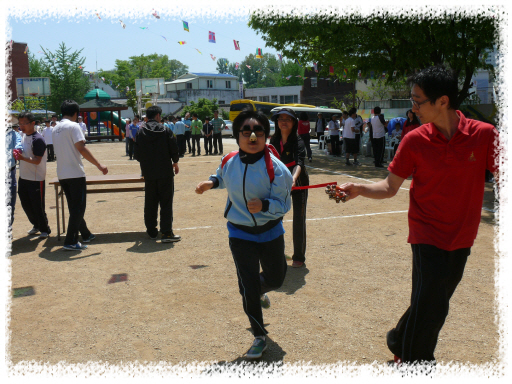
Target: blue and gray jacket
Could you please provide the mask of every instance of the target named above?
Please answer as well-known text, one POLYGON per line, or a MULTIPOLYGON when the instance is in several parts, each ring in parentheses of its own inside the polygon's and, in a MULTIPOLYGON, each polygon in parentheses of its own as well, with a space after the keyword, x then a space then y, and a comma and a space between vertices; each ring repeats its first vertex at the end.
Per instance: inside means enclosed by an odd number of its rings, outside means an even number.
POLYGON ((271 153, 269 158, 273 171, 273 181, 269 178, 268 168, 265 158, 265 151, 254 154, 247 154, 241 150, 218 167, 216 175, 211 175, 210 179, 214 184, 214 188, 227 188, 228 196, 224 216, 228 221, 229 236, 257 242, 265 242, 273 240, 284 233, 282 218, 291 208, 291 201, 290 194, 293 180, 290 172, 282 162, 271 153), (262 200, 262 211, 253 214, 247 209, 247 202, 255 197, 262 200))

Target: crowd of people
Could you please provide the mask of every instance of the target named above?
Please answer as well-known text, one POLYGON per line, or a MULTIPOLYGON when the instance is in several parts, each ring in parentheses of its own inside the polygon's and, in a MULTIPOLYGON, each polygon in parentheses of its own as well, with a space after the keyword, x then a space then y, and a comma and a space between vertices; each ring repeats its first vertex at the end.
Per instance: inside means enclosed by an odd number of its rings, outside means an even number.
MULTIPOLYGON (((376 199, 392 198, 405 180, 412 175, 414 186, 410 191, 409 234, 413 258, 413 281, 410 307, 387 336, 387 344, 397 363, 435 363, 434 353, 438 336, 448 314, 449 301, 462 277, 466 261, 477 234, 484 191, 483 171, 497 172, 496 150, 499 138, 494 126, 467 118, 456 109, 457 79, 452 72, 441 67, 432 67, 415 74, 411 79, 412 109, 407 112, 407 118, 386 121, 377 106, 366 126, 354 107, 343 114, 340 122, 334 115, 328 123, 319 113, 316 125, 317 136, 328 128, 334 156, 339 156, 339 134, 342 126, 347 165, 360 165, 357 159, 363 128, 369 130, 377 168, 383 167, 384 136, 387 128, 401 139, 385 180, 371 184, 346 183, 339 187, 348 202, 359 196, 376 199)), ((243 110, 233 121, 233 134, 239 149, 223 156, 215 173, 197 185, 195 192, 200 195, 212 189, 227 189, 228 195, 224 211, 227 222, 229 246, 234 260, 243 307, 252 329, 254 341, 246 354, 247 358, 260 358, 267 347, 262 308, 270 308, 269 292, 282 286, 287 270, 284 235, 283 216, 293 208, 293 268, 305 267, 306 239, 306 217, 309 180, 305 159, 312 161, 307 115, 297 116, 290 108, 283 108, 271 118, 275 123, 275 133, 270 139, 270 120, 260 111, 243 110)), ((36 121, 30 112, 19 114, 20 132, 7 131, 7 151, 15 156, 8 159, 11 199, 10 203, 12 224, 16 192, 15 158, 20 161, 19 195, 22 206, 33 227, 28 233, 48 237, 50 231, 44 205, 44 194, 48 145, 52 145, 57 163, 57 175, 66 196, 70 215, 64 250, 81 250, 87 247, 77 240, 80 233, 84 244, 95 238, 85 223, 86 185, 81 156, 93 164, 105 175, 108 171, 87 149, 79 117, 79 105, 67 99, 61 106, 62 119, 51 131, 41 134, 35 129, 36 121)), ((137 115, 127 126, 127 156, 139 162, 145 185, 144 220, 148 236, 155 240, 161 231, 161 242, 175 242, 182 239, 173 232, 173 215, 174 177, 179 174, 179 163, 187 149, 194 156, 201 154, 200 137, 204 137, 204 155, 223 154, 222 133, 224 121, 218 117, 218 110, 203 123, 196 114, 163 118, 161 107, 151 106, 140 121, 137 115)))

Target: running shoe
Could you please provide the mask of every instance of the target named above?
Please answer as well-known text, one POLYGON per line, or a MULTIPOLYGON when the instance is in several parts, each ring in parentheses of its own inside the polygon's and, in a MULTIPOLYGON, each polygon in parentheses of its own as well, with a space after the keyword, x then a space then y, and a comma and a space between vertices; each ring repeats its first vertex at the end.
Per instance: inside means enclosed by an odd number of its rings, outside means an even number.
POLYGON ((79 242, 75 243, 77 244, 71 245, 65 245, 63 246, 63 250, 67 250, 71 251, 76 250, 82 250, 87 249, 87 246, 85 245, 83 245, 79 242))
POLYGON ((260 303, 262 308, 267 309, 270 307, 270 301, 267 295, 268 294, 264 294, 260 296, 260 303))
POLYGON ((261 357, 263 352, 267 349, 266 339, 260 337, 256 337, 252 345, 246 354, 246 357, 250 359, 256 359, 261 357))
POLYGON ((39 233, 39 230, 36 228, 34 227, 26 233, 30 234, 28 235, 33 235, 39 233))
POLYGON ((94 234, 91 234, 89 237, 89 238, 81 240, 85 243, 87 243, 96 238, 94 234))
POLYGON ((292 266, 294 268, 299 268, 304 266, 304 262, 298 261, 293 261, 292 266))
POLYGON ((50 235, 46 232, 41 232, 39 236, 39 238, 43 239, 44 238, 48 238, 49 236, 50 235))
POLYGON ((358 161, 356 159, 353 163, 353 164, 358 166, 362 164, 358 161))
POLYGON ((347 166, 351 166, 352 164, 352 162, 351 164, 349 160, 347 160, 346 163, 347 166))
POLYGON ((173 242, 177 242, 181 240, 181 237, 177 235, 173 235, 175 234, 171 231, 162 234, 161 242, 164 243, 173 242))
POLYGON ((148 230, 146 231, 149 237, 154 240, 157 239, 158 235, 158 230, 156 229, 152 230, 154 231, 150 231, 148 230))

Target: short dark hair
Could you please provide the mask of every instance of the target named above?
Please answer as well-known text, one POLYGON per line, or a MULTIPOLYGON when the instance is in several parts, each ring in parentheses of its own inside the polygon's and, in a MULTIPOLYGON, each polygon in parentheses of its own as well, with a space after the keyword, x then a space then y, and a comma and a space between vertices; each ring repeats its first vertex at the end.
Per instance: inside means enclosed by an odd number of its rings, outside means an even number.
POLYGON ((162 112, 162 108, 161 108, 158 106, 150 106, 146 111, 146 116, 148 119, 154 119, 159 113, 161 116, 162 112))
POLYGON ((140 120, 140 116, 141 115, 138 114, 134 115, 134 118, 138 118, 136 119, 140 120))
POLYGON ((357 113, 357 108, 354 107, 352 108, 348 111, 348 115, 351 116, 356 113, 357 113))
POLYGON ((18 120, 22 118, 26 118, 30 123, 37 121, 35 119, 35 116, 30 112, 21 112, 18 117, 18 120))
MULTIPOLYGON (((73 116, 76 112, 77 114, 80 112, 80 108, 78 104, 78 103, 73 100, 67 100, 63 101, 60 108, 61 110, 61 114, 64 116, 73 116)), ((52 117, 56 117, 56 115, 52 115, 52 117)))
POLYGON ((443 96, 447 96, 449 99, 449 108, 454 109, 459 107, 457 100, 458 92, 458 79, 453 70, 448 69, 441 65, 436 66, 432 66, 423 70, 418 73, 413 75, 408 78, 408 82, 411 87, 415 85, 422 89, 425 95, 430 101, 431 104, 435 104, 436 100, 443 96))
POLYGON ((193 113, 192 116, 193 117, 198 117, 198 114, 197 113, 193 113))
POLYGON ((210 119, 209 115, 208 117, 207 115, 205 118, 205 122, 207 119, 209 122, 210 119))
POLYGON ((346 111, 343 111, 342 114, 349 115, 350 115, 350 113, 346 111))
POLYGON ((375 106, 377 107, 374 107, 374 114, 380 114, 381 112, 381 108, 379 106, 375 106))
POLYGON ((217 109, 212 112, 214 113, 219 113, 219 111, 217 109))
POLYGON ((242 110, 239 114, 234 120, 232 124, 233 135, 238 143, 239 137, 239 133, 242 126, 245 121, 252 118, 258 121, 263 126, 265 133, 265 139, 269 138, 270 132, 270 124, 268 119, 266 115, 261 111, 255 111, 251 109, 247 108, 242 110))
POLYGON ((50 117, 54 118, 52 117, 58 118, 57 114, 51 114, 53 115, 50 117))

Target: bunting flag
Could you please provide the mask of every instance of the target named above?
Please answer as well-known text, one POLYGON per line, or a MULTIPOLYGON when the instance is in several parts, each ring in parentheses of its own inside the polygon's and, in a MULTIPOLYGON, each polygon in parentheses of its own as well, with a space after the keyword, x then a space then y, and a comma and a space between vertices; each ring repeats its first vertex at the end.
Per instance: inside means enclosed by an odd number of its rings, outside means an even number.
POLYGON ((291 77, 291 75, 290 75, 286 77, 286 80, 289 80, 291 77))
POLYGON ((216 57, 212 54, 210 54, 211 57, 214 62, 216 59, 216 57))
POLYGON ((164 39, 167 43, 167 39, 165 37, 166 36, 160 35, 163 39, 164 38, 164 39))
POLYGON ((277 55, 279 59, 281 63, 283 58, 281 54, 277 54, 277 55))
POLYGON ((250 69, 251 69, 251 66, 247 65, 245 66, 250 69))
POLYGON ((12 48, 13 42, 13 40, 11 40, 10 43, 10 48, 12 48))
POLYGON ((138 27, 143 30, 148 29, 148 27, 138 27))
POLYGON ((260 69, 255 72, 257 73, 261 73, 261 69, 260 69))
POLYGON ((358 72, 358 78, 361 78, 362 76, 362 72, 360 69, 358 72))
POLYGON ((153 9, 154 12, 152 14, 155 18, 160 19, 160 16, 156 13, 158 12, 153 9))
POLYGON ((28 48, 28 44, 25 48, 24 53, 25 54, 27 54, 28 48))
POLYGON ((334 67, 333 66, 329 66, 329 74, 332 75, 334 74, 334 67))
POLYGON ((105 80, 104 76, 103 78, 102 76, 101 78, 104 83, 105 80))
POLYGON ((201 55, 203 53, 200 51, 196 48, 195 48, 201 55))
POLYGON ((110 86, 112 86, 112 81, 110 79, 109 84, 110 82, 110 86))
POLYGON ((235 64, 235 69, 238 70, 239 68, 239 64, 237 61, 235 64))
POLYGON ((370 74, 370 79, 373 79, 374 77, 374 71, 371 71, 370 74))
POLYGON ((70 62, 66 62, 67 65, 71 65, 71 63, 70 62))
POLYGON ((336 78, 333 83, 334 83, 339 79, 336 78))
POLYGON ((317 63, 313 63, 313 67, 315 72, 318 73, 318 68, 317 63))
POLYGON ((270 72, 274 72, 269 68, 266 69, 270 72))
POLYGON ((396 77, 398 71, 396 69, 393 73, 393 77, 396 77))
POLYGON ((302 65, 298 59, 295 59, 295 61, 301 68, 302 66, 302 65))
POLYGON ((345 68, 343 71, 343 78, 346 78, 348 74, 348 69, 345 68))
POLYGON ((215 34, 214 32, 209 31, 209 42, 212 43, 216 43, 215 34))
POLYGON ((382 74, 382 75, 383 80, 386 76, 386 74, 385 70, 382 74))
POLYGON ((129 91, 130 90, 128 85, 126 88, 126 91, 129 91))
POLYGON ((189 29, 188 22, 184 21, 182 21, 183 23, 183 27, 185 31, 190 32, 189 29))
POLYGON ((303 77, 303 80, 307 79, 309 77, 303 77))
POLYGON ((186 42, 184 41, 178 41, 179 44, 182 45, 186 44, 186 42))
POLYGON ((227 68, 228 64, 228 60, 225 58, 221 58, 219 59, 220 61, 221 66, 223 63, 227 68))
POLYGON ((83 68, 80 64, 79 69, 83 69, 83 68))
POLYGON ((100 20, 101 20, 101 18, 99 14, 100 13, 95 12, 97 13, 95 13, 100 20))
POLYGON ((126 27, 126 26, 123 22, 123 21, 119 19, 119 23, 120 22, 123 29, 127 28, 126 27))
POLYGON ((235 48, 235 50, 240 50, 239 41, 233 40, 235 48))
POLYGON ((262 53, 262 52, 261 48, 257 48, 256 51, 256 58, 259 59, 263 58, 262 53))
POLYGON ((296 77, 300 78, 301 76, 302 75, 297 75, 294 77, 296 77))

